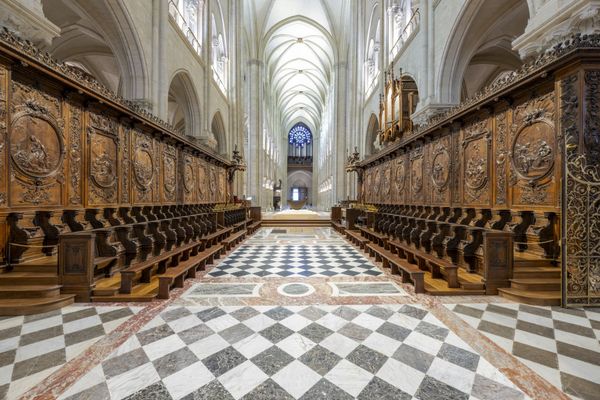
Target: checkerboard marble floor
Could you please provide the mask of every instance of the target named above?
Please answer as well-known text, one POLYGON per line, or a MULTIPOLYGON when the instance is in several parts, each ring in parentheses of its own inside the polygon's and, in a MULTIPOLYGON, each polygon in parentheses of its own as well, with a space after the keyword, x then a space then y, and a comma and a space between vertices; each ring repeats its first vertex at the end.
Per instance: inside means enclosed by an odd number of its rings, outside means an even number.
POLYGON ((539 307, 520 304, 452 304, 447 306, 461 318, 488 337, 506 351, 510 353, 548 381, 574 398, 591 399, 600 399, 600 309, 591 310, 565 309, 558 307, 539 307))
POLYGON ((600 312, 517 305, 491 296, 451 298, 415 296, 410 287, 376 266, 335 232, 322 228, 277 229, 264 229, 181 289, 173 289, 171 299, 136 307, 124 303, 101 306, 80 305, 45 314, 0 319, 0 399, 139 400, 227 400, 236 399, 277 400, 296 399, 311 400, 380 399, 455 400, 569 399, 600 399, 600 312))
POLYGON ((138 311, 139 307, 116 306, 110 307, 70 306, 59 310, 35 315, 0 318, 0 398, 16 398, 88 348, 94 343, 108 334, 138 311))
POLYGON ((273 277, 329 277, 340 275, 352 277, 362 275, 377 276, 382 275, 381 271, 349 244, 302 245, 270 245, 258 244, 241 246, 209 273, 209 276, 216 277, 234 276, 236 277, 255 276, 268 278, 273 277))
POLYGON ((183 307, 169 307, 113 353, 108 358, 62 395, 61 399, 101 398, 112 399, 342 399, 523 399, 528 398, 501 373, 421 306, 415 305, 331 306, 183 307))

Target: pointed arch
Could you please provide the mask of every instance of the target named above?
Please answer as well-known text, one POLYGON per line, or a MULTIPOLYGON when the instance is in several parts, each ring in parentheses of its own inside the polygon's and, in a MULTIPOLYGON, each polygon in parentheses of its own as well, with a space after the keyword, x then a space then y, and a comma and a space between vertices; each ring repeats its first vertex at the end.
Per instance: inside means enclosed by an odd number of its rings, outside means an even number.
POLYGON ((186 135, 198 137, 201 131, 200 116, 200 104, 190 74, 184 70, 179 70, 174 75, 171 80, 168 97, 168 120, 177 130, 186 135))
POLYGON ((378 140, 379 130, 380 130, 378 117, 373 112, 369 119, 365 139, 365 155, 373 154, 379 149, 378 140))
POLYGON ((211 124, 211 131, 214 136, 217 142, 216 147, 216 151, 220 154, 227 154, 226 137, 226 130, 223 118, 220 111, 217 111, 213 116, 211 124))
POLYGON ((150 77, 143 47, 136 28, 124 2, 112 0, 96 0, 92 1, 80 0, 42 0, 45 16, 61 28, 61 36, 55 39, 49 51, 54 57, 80 67, 93 76, 110 89, 130 100, 146 101, 150 99, 150 77))

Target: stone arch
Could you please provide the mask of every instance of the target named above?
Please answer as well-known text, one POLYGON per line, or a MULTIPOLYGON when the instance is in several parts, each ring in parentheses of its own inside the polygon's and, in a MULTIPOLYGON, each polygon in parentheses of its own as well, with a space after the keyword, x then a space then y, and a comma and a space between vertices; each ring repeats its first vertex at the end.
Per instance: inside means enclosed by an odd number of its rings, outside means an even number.
POLYGON ((525 29, 529 15, 529 8, 527 0, 512 0, 499 2, 494 0, 473 0, 465 3, 459 14, 449 35, 442 55, 439 72, 436 77, 435 88, 438 102, 442 104, 456 104, 460 102, 463 89, 463 79, 470 66, 469 76, 475 77, 466 84, 467 95, 471 95, 493 80, 500 74, 508 70, 516 69, 522 63, 516 52, 512 50, 512 41, 521 34, 525 29), (501 61, 501 68, 497 68, 497 61, 501 61), (491 68, 496 62, 496 69, 491 68))
POLYGON ((61 28, 61 35, 55 39, 48 51, 55 57, 82 69, 94 77, 101 83, 125 98, 136 101, 149 108, 150 90, 150 78, 142 44, 128 10, 123 2, 107 0, 76 0, 72 1, 62 0, 42 0, 45 17, 61 28))
POLYGON ((183 134, 196 137, 200 136, 201 127, 199 118, 200 114, 200 104, 190 74, 184 70, 180 70, 173 75, 169 88, 168 97, 168 121, 175 129, 183 134))
POLYGON ((226 130, 224 121, 220 111, 217 111, 213 116, 211 123, 211 131, 214 136, 216 143, 214 149, 220 154, 227 154, 226 139, 226 130))

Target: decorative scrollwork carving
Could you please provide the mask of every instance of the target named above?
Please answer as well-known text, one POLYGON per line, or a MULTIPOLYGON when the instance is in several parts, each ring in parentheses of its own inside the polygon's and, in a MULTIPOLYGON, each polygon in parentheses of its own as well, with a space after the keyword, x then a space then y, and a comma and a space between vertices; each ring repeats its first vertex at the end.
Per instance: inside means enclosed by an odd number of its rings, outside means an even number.
POLYGON ((82 150, 81 136, 82 128, 82 110, 75 104, 71 102, 70 109, 70 126, 69 149, 69 163, 70 185, 70 191, 71 195, 68 201, 72 204, 79 204, 82 202, 81 193, 81 172, 82 150))
POLYGON ((505 168, 507 153, 506 155, 507 149, 506 150, 507 142, 507 133, 506 112, 499 112, 496 117, 496 174, 496 204, 506 204, 507 199, 506 186, 506 173, 505 168))

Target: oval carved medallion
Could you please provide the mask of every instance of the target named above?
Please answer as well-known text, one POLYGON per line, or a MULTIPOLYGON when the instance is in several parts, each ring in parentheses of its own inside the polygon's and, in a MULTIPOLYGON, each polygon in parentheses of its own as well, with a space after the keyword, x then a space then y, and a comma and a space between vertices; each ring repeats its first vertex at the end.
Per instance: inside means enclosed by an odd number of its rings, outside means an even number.
POLYGON ((192 191, 194 186, 194 177, 192 164, 190 160, 186 160, 185 166, 184 169, 184 187, 186 191, 188 193, 192 191))
POLYGON ((12 160, 18 169, 25 174, 37 178, 43 178, 54 174, 62 164, 64 146, 63 145, 62 138, 57 129, 50 121, 39 117, 28 115, 23 115, 16 118, 12 124, 11 135, 10 139, 12 160))
POLYGON ((154 170, 154 166, 152 158, 150 153, 145 147, 141 147, 136 150, 134 164, 134 171, 135 177, 137 181, 142 187, 147 188, 153 180, 154 170))
POLYGON ((432 181, 435 187, 439 189, 443 189, 447 184, 449 180, 449 176, 450 156, 446 149, 442 147, 438 149, 433 158, 432 163, 431 171, 432 177, 432 181))
POLYGON ((397 163, 396 165, 395 174, 395 182, 396 194, 400 194, 404 188, 405 184, 405 169, 404 160, 400 159, 397 163))
POLYGON ((169 193, 173 193, 176 188, 176 181, 175 162, 174 158, 169 156, 164 156, 164 186, 165 190, 169 193))
POLYGON ((465 183, 468 188, 476 190, 481 188, 487 184, 487 158, 482 154, 479 143, 475 143, 470 147, 467 160, 466 159, 465 174, 465 183))
POLYGON ((548 123, 539 121, 532 124, 524 126, 516 135, 512 146, 512 164, 514 169, 522 179, 533 180, 539 179, 544 177, 552 170, 554 162, 554 139, 555 137, 554 130, 548 123))

